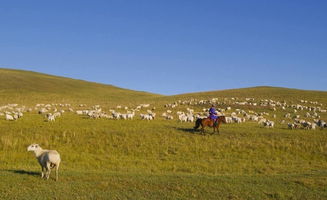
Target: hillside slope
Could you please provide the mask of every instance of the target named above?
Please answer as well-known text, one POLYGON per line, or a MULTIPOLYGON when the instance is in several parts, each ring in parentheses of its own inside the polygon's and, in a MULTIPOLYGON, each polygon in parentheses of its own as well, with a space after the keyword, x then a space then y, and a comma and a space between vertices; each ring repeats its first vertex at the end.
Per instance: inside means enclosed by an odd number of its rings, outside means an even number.
POLYGON ((284 100, 298 102, 299 99, 304 99, 312 101, 316 101, 327 104, 327 91, 315 91, 263 86, 258 87, 213 91, 183 94, 170 96, 166 96, 144 92, 125 89, 109 85, 62 77, 28 71, 7 69, 0 68, 0 103, 4 104, 11 103, 20 103, 25 105, 29 104, 54 102, 67 103, 109 104, 122 104, 127 105, 141 103, 150 103, 158 106, 164 103, 170 103, 176 100, 189 99, 193 98, 200 99, 207 99, 221 97, 233 97, 244 98, 248 97, 260 99, 264 99, 271 98, 275 100, 284 100))
POLYGON ((127 102, 133 99, 133 101, 140 101, 160 96, 160 95, 137 91, 119 88, 114 86, 85 81, 62 77, 49 75, 35 72, 9 69, 0 69, 0 103, 35 103, 44 101, 49 102, 48 101, 74 103, 90 103, 95 102, 99 103, 108 102, 127 102))
POLYGON ((230 97, 245 98, 251 98, 264 99, 271 98, 277 100, 283 101, 284 100, 297 102, 301 99, 313 101, 317 101, 326 104, 327 102, 327 92, 325 91, 304 90, 287 88, 277 87, 261 86, 257 86, 259 87, 244 88, 213 91, 183 94, 167 97, 164 98, 187 99, 193 98, 202 99, 200 98, 207 99, 221 97, 227 97, 232 98, 230 97))

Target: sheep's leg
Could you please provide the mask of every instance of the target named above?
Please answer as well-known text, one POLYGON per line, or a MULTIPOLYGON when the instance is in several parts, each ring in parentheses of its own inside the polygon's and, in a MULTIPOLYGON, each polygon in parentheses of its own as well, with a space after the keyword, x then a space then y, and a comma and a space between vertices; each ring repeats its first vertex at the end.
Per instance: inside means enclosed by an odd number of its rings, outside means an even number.
POLYGON ((59 170, 58 172, 59 168, 59 163, 57 163, 56 166, 56 181, 58 181, 58 176, 59 170))
POLYGON ((41 174, 41 178, 44 178, 44 174, 45 176, 44 171, 45 169, 42 165, 41 169, 42 168, 41 174))
POLYGON ((51 170, 51 163, 49 162, 47 162, 46 167, 46 179, 49 179, 51 170))

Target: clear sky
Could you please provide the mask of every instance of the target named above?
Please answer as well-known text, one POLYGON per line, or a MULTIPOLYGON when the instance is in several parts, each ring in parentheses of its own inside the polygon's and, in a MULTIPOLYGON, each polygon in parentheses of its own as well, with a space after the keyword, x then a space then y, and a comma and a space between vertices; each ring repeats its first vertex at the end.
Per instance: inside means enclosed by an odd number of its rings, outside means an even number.
POLYGON ((172 94, 267 85, 304 89, 327 90, 327 1, 323 0, 158 0, 59 0, 52 1, 38 0, 28 1, 0 0, 0 67, 21 69, 109 84, 125 88, 163 94, 172 94))

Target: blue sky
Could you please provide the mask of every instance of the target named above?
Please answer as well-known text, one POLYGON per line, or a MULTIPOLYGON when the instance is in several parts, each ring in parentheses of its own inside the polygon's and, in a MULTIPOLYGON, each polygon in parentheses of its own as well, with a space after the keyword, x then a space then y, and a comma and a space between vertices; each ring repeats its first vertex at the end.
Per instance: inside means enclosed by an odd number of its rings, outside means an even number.
POLYGON ((327 1, 295 0, 227 0, 223 1, 215 0, 103 0, 85 1, 81 0, 31 1, 0 1, 0 67, 29 70, 114 85, 125 88, 169 95, 192 92, 267 85, 304 89, 327 90, 327 1))

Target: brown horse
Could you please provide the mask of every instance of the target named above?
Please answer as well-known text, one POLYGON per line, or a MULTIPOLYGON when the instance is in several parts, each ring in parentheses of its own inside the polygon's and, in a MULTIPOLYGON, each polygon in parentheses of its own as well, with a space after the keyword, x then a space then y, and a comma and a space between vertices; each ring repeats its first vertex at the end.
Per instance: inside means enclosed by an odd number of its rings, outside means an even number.
POLYGON ((226 119, 225 116, 219 116, 219 118, 218 118, 216 123, 214 123, 212 119, 208 118, 200 119, 200 118, 196 120, 196 121, 195 125, 194 130, 197 130, 200 126, 201 124, 201 128, 203 134, 204 133, 204 129, 206 126, 213 127, 213 133, 212 133, 213 135, 216 131, 217 130, 218 135, 219 133, 219 129, 221 122, 226 123, 226 119))

